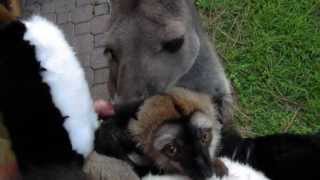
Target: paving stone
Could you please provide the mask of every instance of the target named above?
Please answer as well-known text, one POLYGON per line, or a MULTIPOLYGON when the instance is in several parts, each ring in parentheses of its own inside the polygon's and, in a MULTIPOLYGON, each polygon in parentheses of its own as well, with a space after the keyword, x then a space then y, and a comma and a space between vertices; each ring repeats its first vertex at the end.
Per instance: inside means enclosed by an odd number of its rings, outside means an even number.
POLYGON ((75 0, 56 0, 55 7, 55 11, 58 13, 65 12, 69 12, 73 9, 75 8, 75 0))
POLYGON ((95 35, 94 40, 94 45, 95 49, 97 47, 104 47, 106 44, 106 40, 107 42, 105 33, 101 33, 103 34, 99 34, 95 35))
POLYGON ((91 91, 93 95, 93 99, 95 100, 99 99, 103 99, 108 100, 110 96, 109 95, 107 87, 107 84, 97 84, 99 85, 94 85, 91 90, 91 91))
POLYGON ((25 11, 32 14, 40 14, 40 9, 41 9, 39 4, 36 3, 36 4, 29 5, 25 7, 24 11, 25 11))
POLYGON ((95 4, 99 4, 106 3, 109 1, 107 0, 93 0, 95 4))
POLYGON ((106 83, 108 79, 109 75, 109 68, 105 68, 103 69, 99 69, 94 71, 94 81, 95 85, 97 83, 106 83))
POLYGON ((56 23, 56 14, 54 13, 46 13, 48 14, 43 14, 41 15, 50 21, 54 23, 56 23))
POLYGON ((24 7, 26 6, 26 0, 21 0, 21 6, 24 7))
POLYGON ((70 21, 70 16, 69 12, 60 12, 62 13, 57 13, 57 23, 60 24, 66 23, 70 21))
POLYGON ((65 35, 65 36, 70 37, 72 37, 74 33, 74 25, 71 23, 64 23, 66 24, 61 24, 60 26, 63 31, 65 35))
POLYGON ((72 21, 75 23, 85 22, 89 20, 93 17, 93 7, 90 5, 86 5, 88 6, 84 6, 77 8, 73 9, 72 14, 72 21))
POLYGON ((97 5, 104 4, 106 8, 105 11, 107 13, 104 13, 110 15, 111 13, 111 4, 110 0, 94 0, 94 4, 97 5))
POLYGON ((85 67, 90 67, 90 53, 82 53, 78 55, 79 60, 82 66, 85 67))
MULTIPOLYGON (((21 7, 25 7, 26 5, 26 0, 20 0, 20 3, 21 7)), ((1 118, 0 121, 1 123, 1 118)))
POLYGON ((42 13, 54 13, 55 11, 55 4, 53 0, 52 2, 42 3, 41 10, 42 13))
POLYGON ((86 77, 91 87, 91 91, 95 99, 102 98, 107 100, 109 96, 106 82, 109 74, 108 63, 103 54, 104 48, 106 42, 105 33, 107 27, 107 14, 110 14, 110 0, 22 0, 24 5, 23 8, 23 12, 24 18, 32 14, 41 14, 48 18, 51 21, 58 23, 61 28, 64 32, 66 38, 70 44, 72 43, 76 52, 80 62, 84 69, 86 77))
POLYGON ((107 14, 108 8, 107 4, 105 3, 98 5, 94 7, 94 14, 97 16, 105 14, 107 14))
POLYGON ((44 4, 49 3, 53 3, 57 0, 37 0, 39 4, 43 5, 44 4))
POLYGON ((91 87, 94 83, 94 71, 89 67, 88 67, 84 69, 86 79, 88 82, 91 87))
POLYGON ((108 63, 106 58, 105 57, 103 51, 104 53, 104 48, 98 48, 96 49, 92 52, 90 64, 93 69, 99 69, 103 68, 108 67, 108 63))
POLYGON ((23 13, 23 17, 26 19, 27 19, 33 14, 32 11, 26 11, 26 9, 23 13))
POLYGON ((88 5, 88 4, 92 4, 92 0, 77 0, 76 2, 77 6, 88 5))
POLYGON ((75 37, 74 41, 74 45, 76 49, 77 52, 80 53, 87 53, 92 51, 93 49, 93 36, 90 34, 83 34, 85 35, 80 35, 75 37))
POLYGON ((95 19, 92 19, 91 24, 91 31, 93 34, 97 34, 105 32, 108 26, 107 21, 109 17, 110 19, 110 16, 106 15, 102 15, 104 16, 97 16, 93 18, 95 19))
POLYGON ((90 33, 90 22, 84 22, 86 23, 81 23, 76 25, 75 28, 75 34, 79 35, 80 34, 90 33))
POLYGON ((29 5, 31 5, 36 3, 40 4, 38 3, 42 0, 26 0, 26 2, 24 4, 28 6, 29 5))
POLYGON ((64 33, 65 37, 67 41, 70 45, 74 42, 74 25, 71 23, 64 23, 66 24, 61 24, 60 26, 64 33))
POLYGON ((111 15, 111 4, 110 0, 107 0, 107 4, 106 2, 107 8, 107 15, 111 15))

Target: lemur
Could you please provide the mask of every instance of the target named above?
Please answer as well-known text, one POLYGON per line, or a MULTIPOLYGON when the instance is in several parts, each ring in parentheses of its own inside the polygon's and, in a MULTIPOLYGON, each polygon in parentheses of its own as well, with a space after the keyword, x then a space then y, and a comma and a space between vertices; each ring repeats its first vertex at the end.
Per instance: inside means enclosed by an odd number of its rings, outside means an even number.
POLYGON ((96 133, 96 151, 102 154, 124 160, 134 167, 137 173, 143 177, 149 172, 154 174, 144 177, 150 180, 157 179, 210 179, 214 180, 221 178, 226 180, 233 179, 253 179, 257 180, 269 178, 273 180, 290 179, 298 180, 305 179, 320 179, 316 164, 320 162, 320 135, 306 135, 280 134, 251 138, 242 138, 232 127, 222 124, 213 99, 206 95, 182 88, 174 88, 173 90, 152 97, 145 100, 127 105, 124 109, 116 109, 116 115, 105 121, 96 133))
MULTIPOLYGON (((195 92, 182 88, 175 88, 165 93, 153 96, 145 100, 123 106, 115 110, 116 114, 112 117, 105 120, 97 131, 95 141, 95 149, 98 153, 123 160, 132 166, 139 176, 149 180, 161 178, 175 179, 175 175, 196 180, 200 180, 223 177, 227 180, 236 177, 234 173, 242 174, 234 168, 236 162, 230 162, 226 159, 220 159, 215 156, 220 147, 222 124, 219 120, 217 110, 213 103, 212 98, 207 95, 195 92), (229 167, 224 164, 227 162, 231 169, 231 175, 229 175, 229 167), (147 175, 149 173, 154 175, 147 175)), ((260 179, 267 179, 262 175, 250 168, 249 174, 260 174, 253 177, 263 177, 260 179)))
POLYGON ((59 179, 75 177, 79 179, 85 179, 82 170, 83 162, 93 149, 94 132, 98 126, 98 117, 94 110, 88 84, 85 79, 85 74, 72 49, 66 41, 62 32, 53 24, 40 16, 35 16, 25 21, 10 19, 5 22, 1 21, 0 26, 0 80, 1 84, 0 93, 0 110, 3 114, 4 124, 9 133, 13 152, 16 156, 20 172, 23 179, 59 179))

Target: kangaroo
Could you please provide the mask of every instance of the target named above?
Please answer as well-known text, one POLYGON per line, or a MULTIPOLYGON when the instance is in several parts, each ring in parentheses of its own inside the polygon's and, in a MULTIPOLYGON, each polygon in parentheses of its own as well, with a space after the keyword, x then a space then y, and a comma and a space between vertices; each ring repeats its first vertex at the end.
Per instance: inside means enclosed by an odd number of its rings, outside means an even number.
POLYGON ((219 58, 202 27, 200 19, 195 7, 193 0, 111 0, 112 11, 108 23, 106 34, 107 41, 105 49, 105 54, 110 66, 110 73, 108 87, 112 100, 118 103, 132 101, 160 93, 173 86, 179 86, 210 95, 216 99, 221 115, 221 120, 226 123, 232 119, 232 108, 233 100, 231 87, 219 58))

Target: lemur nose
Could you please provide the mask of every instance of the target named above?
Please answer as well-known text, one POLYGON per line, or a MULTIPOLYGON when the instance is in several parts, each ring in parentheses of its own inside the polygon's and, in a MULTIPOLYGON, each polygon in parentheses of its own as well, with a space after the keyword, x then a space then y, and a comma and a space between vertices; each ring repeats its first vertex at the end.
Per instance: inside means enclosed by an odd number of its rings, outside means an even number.
POLYGON ((196 159, 198 165, 200 169, 200 171, 203 176, 208 178, 213 176, 213 170, 211 165, 207 163, 206 162, 204 158, 200 157, 198 157, 197 160, 196 159))
POLYGON ((202 168, 202 173, 204 176, 208 178, 213 176, 213 172, 212 168, 208 167, 203 169, 202 168))

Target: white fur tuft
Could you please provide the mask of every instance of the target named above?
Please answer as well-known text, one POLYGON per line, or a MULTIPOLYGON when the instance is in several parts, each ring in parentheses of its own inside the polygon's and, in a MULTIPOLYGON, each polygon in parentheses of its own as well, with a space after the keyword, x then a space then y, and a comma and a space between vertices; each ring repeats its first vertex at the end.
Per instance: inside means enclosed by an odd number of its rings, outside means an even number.
POLYGON ((62 32, 54 24, 39 16, 35 16, 25 22, 27 29, 23 40, 29 41, 36 49, 36 57, 42 67, 47 70, 41 73, 43 81, 49 85, 54 103, 61 112, 63 116, 68 117, 64 123, 64 127, 67 131, 69 135, 73 149, 80 154, 86 156, 93 150, 94 133, 98 125, 97 116, 94 110, 93 103, 85 77, 83 70, 72 49, 67 42, 62 32))
MULTIPOLYGON (((210 178, 206 179, 209 180, 271 180, 266 177, 260 172, 256 170, 255 170, 248 165, 242 164, 231 160, 227 158, 221 158, 221 159, 229 170, 229 174, 228 175, 221 178, 216 177, 214 176, 210 178)), ((145 176, 142 180, 191 180, 190 178, 181 176, 171 175, 161 175, 159 176, 150 174, 150 175, 145 176)))
POLYGON ((208 129, 212 128, 213 124, 213 123, 212 119, 205 114, 201 112, 196 112, 193 116, 192 114, 191 120, 191 124, 201 129, 205 129, 208 128, 208 129))
MULTIPOLYGON (((227 158, 221 158, 221 159, 229 170, 229 175, 225 177, 224 177, 220 180, 270 180, 266 177, 260 172, 254 169, 248 165, 233 161, 227 158)), ((212 178, 214 179, 209 179, 211 180, 215 180, 219 178, 212 178)))
POLYGON ((142 180, 190 180, 192 179, 183 176, 169 175, 152 175, 150 174, 142 178, 142 180))

